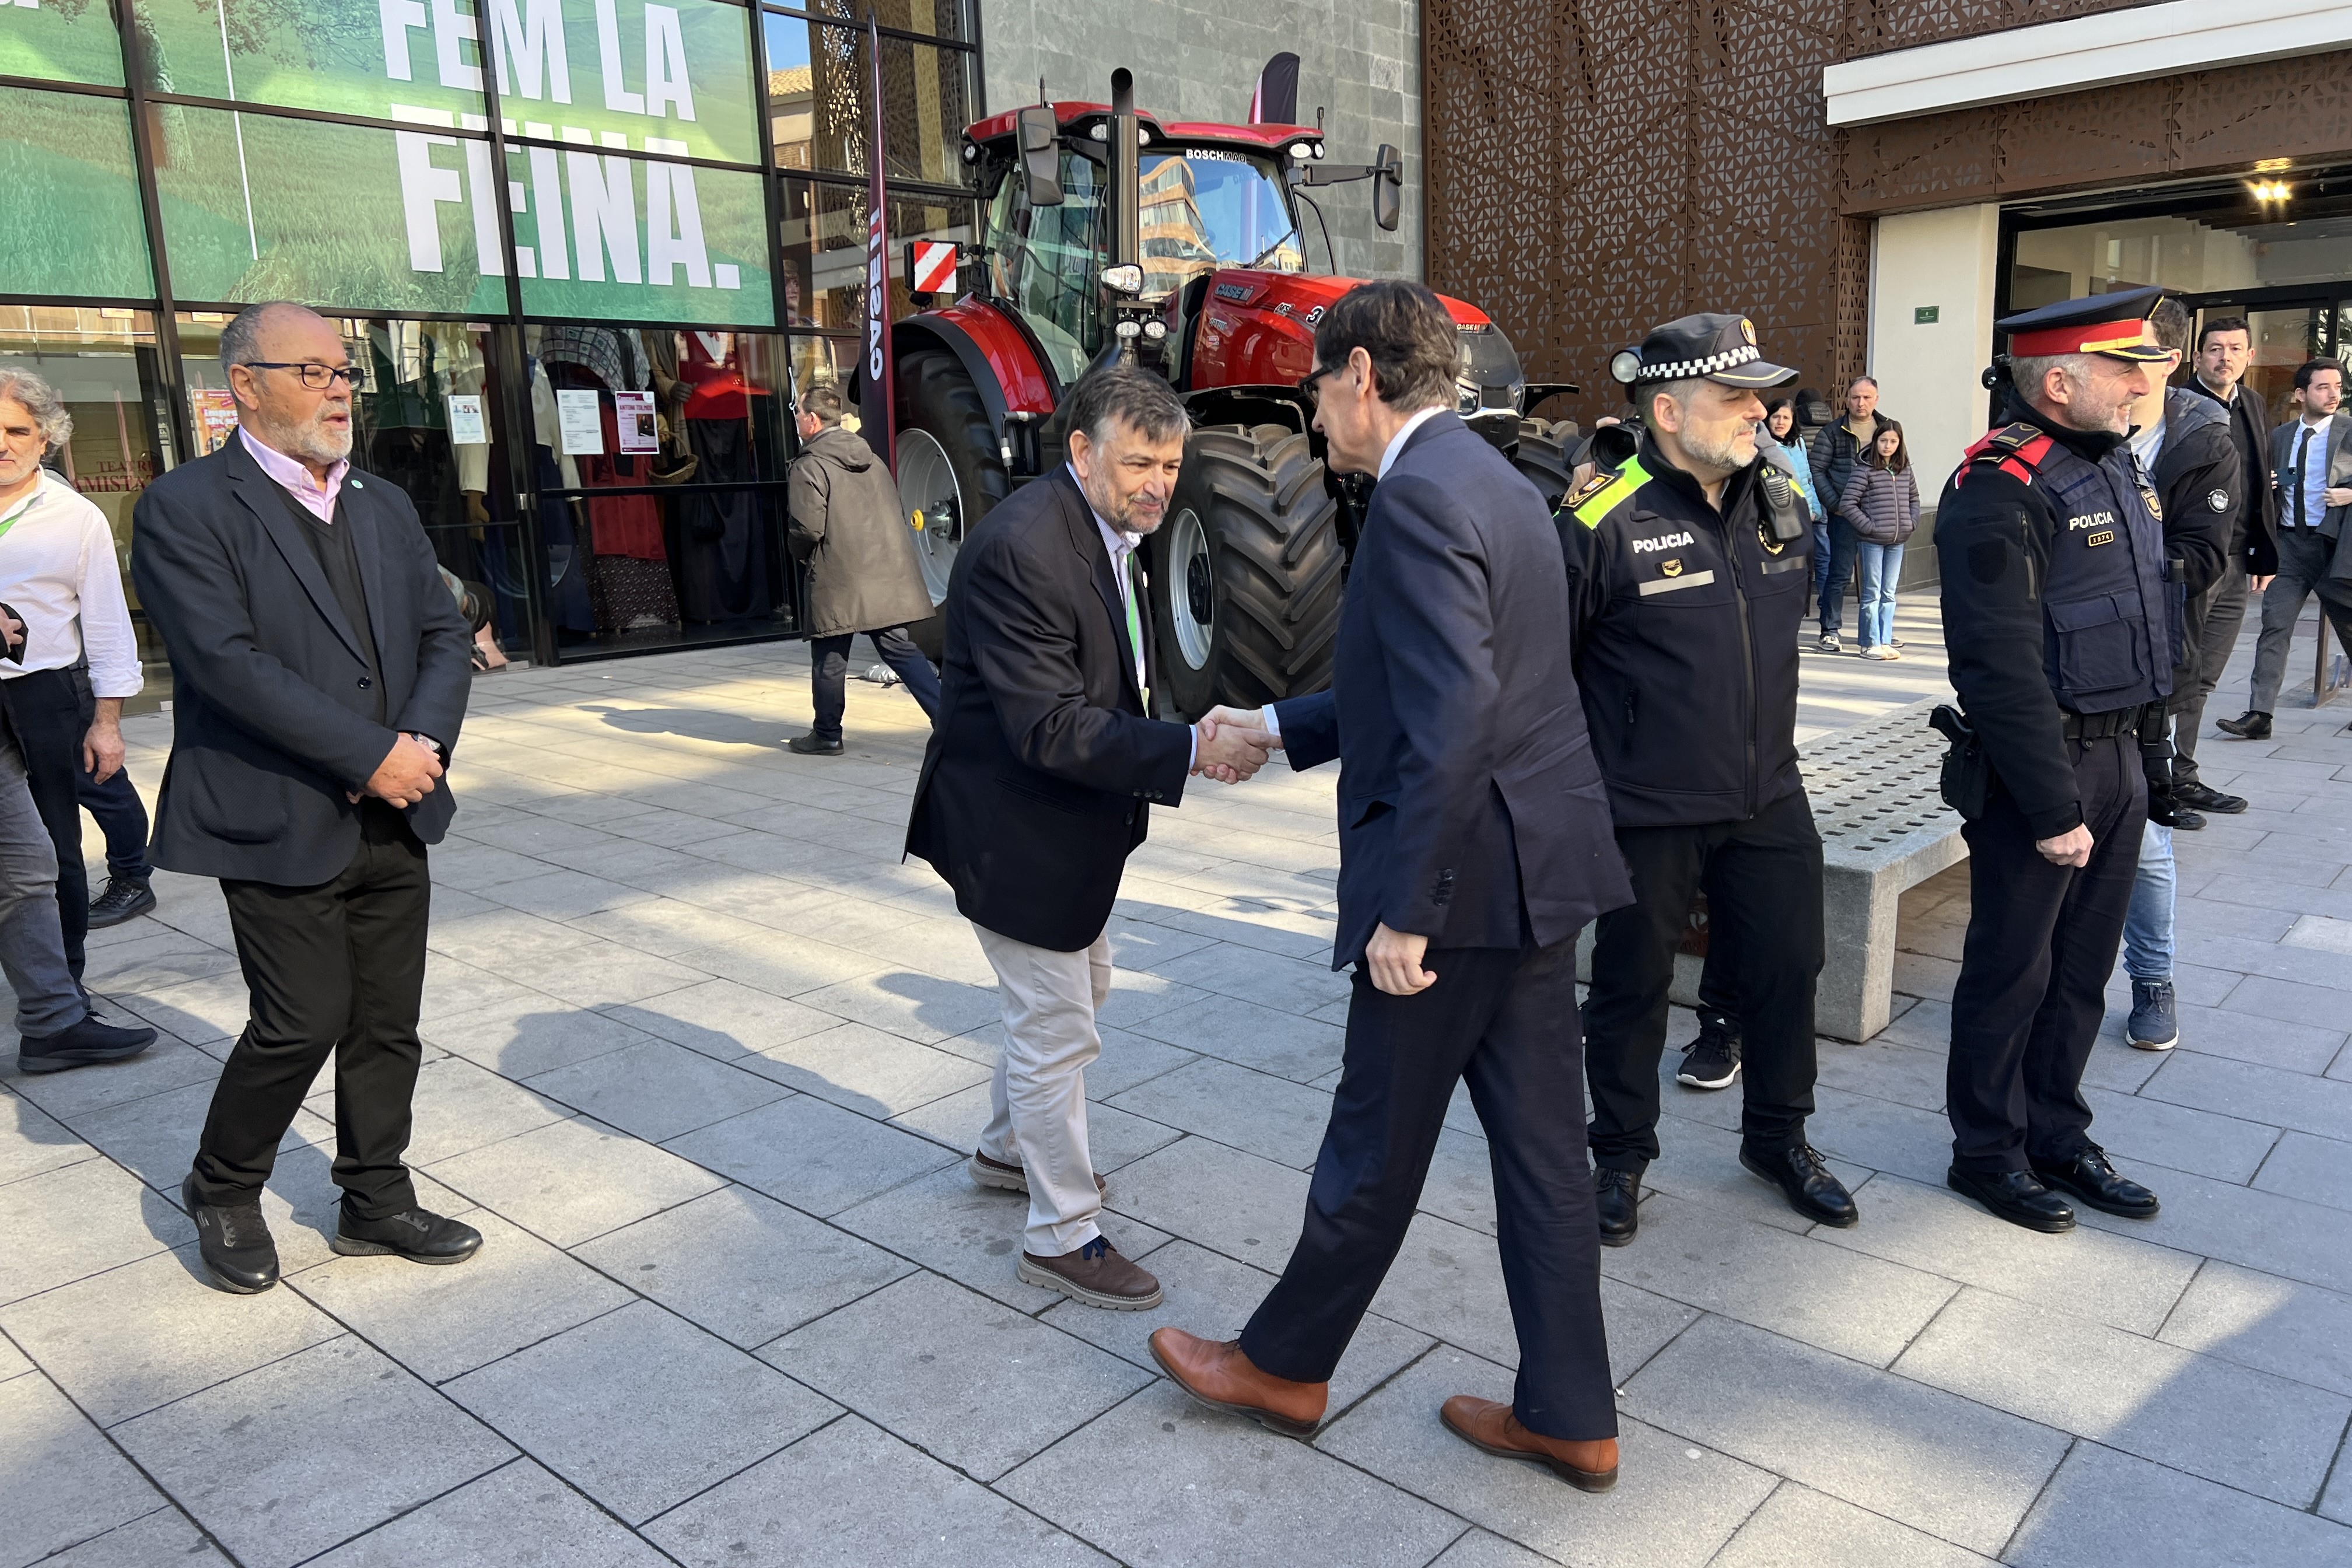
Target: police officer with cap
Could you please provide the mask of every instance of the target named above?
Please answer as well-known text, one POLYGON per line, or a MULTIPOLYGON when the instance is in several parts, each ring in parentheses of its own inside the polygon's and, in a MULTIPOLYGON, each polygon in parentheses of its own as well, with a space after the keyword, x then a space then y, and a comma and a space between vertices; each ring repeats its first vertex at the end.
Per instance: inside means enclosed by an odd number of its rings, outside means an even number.
POLYGON ((2161 521, 2126 443, 2132 405, 2152 392, 2150 366, 2169 357, 2147 324, 2161 290, 2147 289, 2063 302, 1998 321, 2010 351, 1991 374, 2015 420, 1973 447, 1943 491, 1935 529, 1950 678, 1966 714, 1946 793, 1968 821, 1972 910, 1953 1002, 1947 1103, 1955 1140, 1948 1184, 2011 1223, 2050 1233, 2073 1227, 2071 1199, 2128 1218, 2155 1215, 2157 1196, 2117 1173, 2088 1132, 2093 1115, 2078 1087, 2105 1013, 2105 993, 2127 910, 2152 787, 2169 787, 2163 716, 2179 637, 2179 585, 2170 582, 2161 521))
POLYGON ((1698 889, 1707 894, 1711 934, 1738 992, 1747 1054, 1740 1161, 1811 1220, 1845 1227, 1859 1217, 1851 1196, 1804 1139, 1815 1083, 1814 986, 1823 962, 1822 849, 1799 776, 1795 739, 1799 633, 1812 580, 1811 535, 1791 481, 1760 458, 1754 431, 1766 414, 1757 392, 1791 381, 1797 373, 1764 360, 1749 321, 1735 314, 1696 314, 1668 323, 1615 358, 1612 371, 1630 387, 1643 426, 1638 447, 1570 493, 1558 516, 1570 581, 1574 659, 1591 737, 1637 901, 1598 920, 1585 1018, 1596 1187, 1603 1243, 1622 1247, 1637 1233, 1641 1176, 1659 1152, 1660 1077, 1675 952, 1698 889))

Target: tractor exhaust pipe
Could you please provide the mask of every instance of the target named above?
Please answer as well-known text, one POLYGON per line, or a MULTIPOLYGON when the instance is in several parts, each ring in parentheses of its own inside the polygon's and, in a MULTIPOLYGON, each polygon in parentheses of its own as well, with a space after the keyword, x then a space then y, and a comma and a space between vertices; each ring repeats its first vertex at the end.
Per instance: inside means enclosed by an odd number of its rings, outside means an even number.
POLYGON ((1112 73, 1112 105, 1108 133, 1115 218, 1112 230, 1111 265, 1121 266, 1139 263, 1139 201, 1140 197, 1139 121, 1135 107, 1132 74, 1122 67, 1112 73))

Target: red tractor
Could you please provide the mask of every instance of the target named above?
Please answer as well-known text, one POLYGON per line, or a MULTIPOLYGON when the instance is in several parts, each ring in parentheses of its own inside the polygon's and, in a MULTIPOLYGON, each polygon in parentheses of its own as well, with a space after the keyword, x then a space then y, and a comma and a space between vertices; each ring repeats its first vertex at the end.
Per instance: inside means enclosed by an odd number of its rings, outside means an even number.
MULTIPOLYGON (((897 476, 935 603, 943 599, 959 541, 1014 488, 1064 460, 1056 405, 1087 368, 1127 354, 1168 374, 1193 420, 1178 492, 1146 556, 1168 705, 1189 718, 1221 701, 1253 706, 1328 685, 1347 556, 1360 510, 1361 482, 1328 479, 1298 380, 1310 369, 1315 323, 1359 279, 1307 274, 1298 189, 1370 178, 1380 226, 1396 227, 1402 162, 1387 146, 1372 166, 1326 169, 1321 130, 1304 126, 1167 122, 1133 110, 1129 72, 1114 73, 1112 103, 1055 102, 996 115, 967 129, 961 153, 982 201, 979 244, 966 249, 962 298, 895 323, 897 476)), ((1571 427, 1523 417, 1523 409, 1566 386, 1528 386, 1507 336, 1473 305, 1445 300, 1460 330, 1459 412, 1556 500, 1568 483, 1571 427)))

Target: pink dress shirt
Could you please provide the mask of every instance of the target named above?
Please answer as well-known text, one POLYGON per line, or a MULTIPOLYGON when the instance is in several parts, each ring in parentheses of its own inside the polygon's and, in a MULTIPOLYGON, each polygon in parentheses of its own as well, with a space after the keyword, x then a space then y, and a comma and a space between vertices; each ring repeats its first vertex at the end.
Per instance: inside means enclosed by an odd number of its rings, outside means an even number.
POLYGON ((246 448, 273 481, 294 497, 307 510, 324 522, 331 523, 333 510, 343 481, 351 465, 347 458, 332 465, 322 487, 302 462, 266 446, 240 425, 238 435, 246 448))

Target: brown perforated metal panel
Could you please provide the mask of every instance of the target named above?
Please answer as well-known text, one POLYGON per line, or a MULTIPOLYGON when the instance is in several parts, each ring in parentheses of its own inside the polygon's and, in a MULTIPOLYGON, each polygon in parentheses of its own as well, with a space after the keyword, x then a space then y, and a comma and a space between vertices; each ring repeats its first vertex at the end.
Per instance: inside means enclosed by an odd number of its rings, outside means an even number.
POLYGON ((1581 383, 1578 418, 1614 412, 1621 401, 1604 369, 1610 355, 1655 322, 1698 310, 1740 310, 1753 318, 1768 353, 1801 371, 1803 384, 1832 391, 1864 363, 1871 213, 1991 199, 2021 189, 2134 180, 2276 153, 2229 94, 2241 76, 2326 141, 2352 121, 2352 75, 2343 56, 2277 62, 2064 99, 1833 132, 1826 126, 1820 72, 1832 61, 2150 2, 2135 0, 1423 0, 1427 280, 1490 311, 1514 337, 1532 379, 1581 383))

